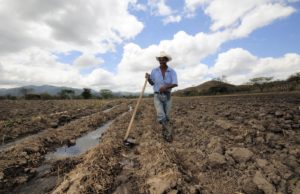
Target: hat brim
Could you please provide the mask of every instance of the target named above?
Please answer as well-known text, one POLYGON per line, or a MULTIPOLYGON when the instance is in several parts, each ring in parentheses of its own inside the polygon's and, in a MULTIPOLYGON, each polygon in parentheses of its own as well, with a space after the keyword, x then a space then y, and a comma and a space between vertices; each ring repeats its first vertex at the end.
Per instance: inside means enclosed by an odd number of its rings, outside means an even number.
POLYGON ((173 59, 169 56, 159 56, 155 58, 157 59, 155 60, 159 60, 159 58, 167 58, 168 60, 168 62, 172 60, 173 59))

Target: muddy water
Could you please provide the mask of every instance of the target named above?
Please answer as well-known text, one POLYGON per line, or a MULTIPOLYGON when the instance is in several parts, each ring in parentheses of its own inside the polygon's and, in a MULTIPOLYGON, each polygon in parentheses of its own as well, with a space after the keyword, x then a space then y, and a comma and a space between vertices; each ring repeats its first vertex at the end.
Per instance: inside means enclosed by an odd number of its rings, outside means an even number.
MULTIPOLYGON (((57 148, 55 152, 48 153, 45 157, 45 161, 41 165, 41 166, 36 169, 36 173, 35 177, 25 184, 18 187, 12 193, 25 194, 39 194, 48 192, 52 190, 57 184, 57 183, 61 181, 63 177, 50 175, 48 174, 51 172, 52 164, 56 161, 61 159, 65 159, 69 157, 73 157, 82 154, 99 143, 102 135, 106 130, 116 119, 112 119, 114 120, 109 121, 100 127, 93 131, 88 133, 85 135, 77 139, 75 145, 69 147, 65 146, 57 148)), ((127 112, 126 112, 116 118, 124 116, 127 112)))
MULTIPOLYGON (((85 152, 89 149, 97 145, 99 142, 102 135, 106 130, 116 119, 124 116, 127 112, 125 112, 118 117, 114 119, 109 121, 102 126, 91 132, 90 132, 83 136, 76 139, 75 145, 69 147, 66 145, 62 146, 64 147, 57 148, 55 152, 48 153, 45 157, 45 159, 49 161, 54 160, 63 159, 74 156, 77 156, 85 152)), ((130 112, 132 110, 131 106, 128 112, 130 112)), ((115 108, 116 106, 109 109, 115 108)))
POLYGON ((69 147, 65 145, 65 146, 56 149, 56 151, 52 153, 47 154, 45 157, 46 160, 50 160, 63 159, 65 158, 79 155, 83 153, 89 149, 95 146, 99 143, 99 140, 105 130, 112 124, 114 120, 111 120, 105 124, 101 127, 77 139, 75 145, 69 147))
MULTIPOLYGON (((5 143, 4 140, 2 142, 0 146, 0 150, 4 150, 12 147, 26 140, 35 136, 39 135, 39 133, 35 133, 37 134, 29 134, 19 138, 15 139, 14 141, 5 143)), ((117 106, 114 106, 103 111, 101 112, 106 113, 107 113, 119 106, 120 105, 115 105, 117 106)), ((91 115, 87 115, 87 116, 82 117, 82 119, 85 118, 89 117, 91 115)))

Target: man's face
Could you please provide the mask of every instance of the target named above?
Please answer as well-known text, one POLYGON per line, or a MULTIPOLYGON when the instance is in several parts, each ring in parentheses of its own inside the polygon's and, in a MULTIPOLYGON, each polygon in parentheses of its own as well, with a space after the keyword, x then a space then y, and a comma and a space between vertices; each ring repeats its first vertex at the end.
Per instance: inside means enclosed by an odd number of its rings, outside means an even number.
POLYGON ((168 58, 166 57, 162 57, 158 58, 158 60, 160 64, 164 64, 168 62, 168 58))

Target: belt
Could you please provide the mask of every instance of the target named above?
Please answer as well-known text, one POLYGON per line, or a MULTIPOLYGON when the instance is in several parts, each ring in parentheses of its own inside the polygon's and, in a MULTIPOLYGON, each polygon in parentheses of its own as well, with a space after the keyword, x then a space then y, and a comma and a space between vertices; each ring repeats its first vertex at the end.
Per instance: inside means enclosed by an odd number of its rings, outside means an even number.
POLYGON ((154 94, 170 94, 172 92, 154 92, 154 94))

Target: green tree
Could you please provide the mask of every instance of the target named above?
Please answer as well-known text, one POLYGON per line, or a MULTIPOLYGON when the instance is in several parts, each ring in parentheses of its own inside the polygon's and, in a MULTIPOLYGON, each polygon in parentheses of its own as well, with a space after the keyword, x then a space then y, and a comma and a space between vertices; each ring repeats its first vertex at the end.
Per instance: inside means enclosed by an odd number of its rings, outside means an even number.
POLYGON ((101 89, 100 92, 101 97, 105 99, 113 98, 113 94, 111 90, 107 89, 101 89))
POLYGON ((208 94, 212 94, 215 95, 224 93, 228 93, 229 91, 229 89, 225 86, 213 86, 215 87, 210 87, 208 91, 208 94))
POLYGON ((75 95, 75 94, 74 90, 68 89, 64 89, 59 92, 59 97, 62 99, 73 99, 75 95))
POLYGON ((40 94, 41 99, 46 100, 48 100, 53 99, 53 95, 52 97, 51 95, 47 93, 44 93, 40 94))
POLYGON ((273 78, 274 77, 258 77, 250 79, 250 83, 251 83, 256 86, 260 89, 260 92, 263 92, 264 87, 265 89, 266 84, 270 82, 273 78))
POLYGON ((296 81, 294 82, 299 82, 300 80, 300 72, 296 72, 298 73, 293 74, 290 76, 289 77, 286 81, 291 82, 296 81))
POLYGON ((27 88, 23 87, 20 89, 20 93, 23 94, 21 95, 25 97, 26 95, 32 93, 33 92, 33 88, 27 88))
POLYGON ((83 88, 83 92, 81 94, 84 99, 90 99, 92 97, 91 90, 92 89, 87 88, 83 88))
POLYGON ((41 99, 41 95, 37 94, 26 94, 25 97, 26 100, 40 100, 41 99))
POLYGON ((17 100, 17 97, 15 96, 13 96, 9 94, 5 96, 6 99, 13 100, 17 100))
POLYGON ((221 75, 223 76, 213 78, 212 80, 222 82, 227 83, 227 76, 225 75, 221 75))

